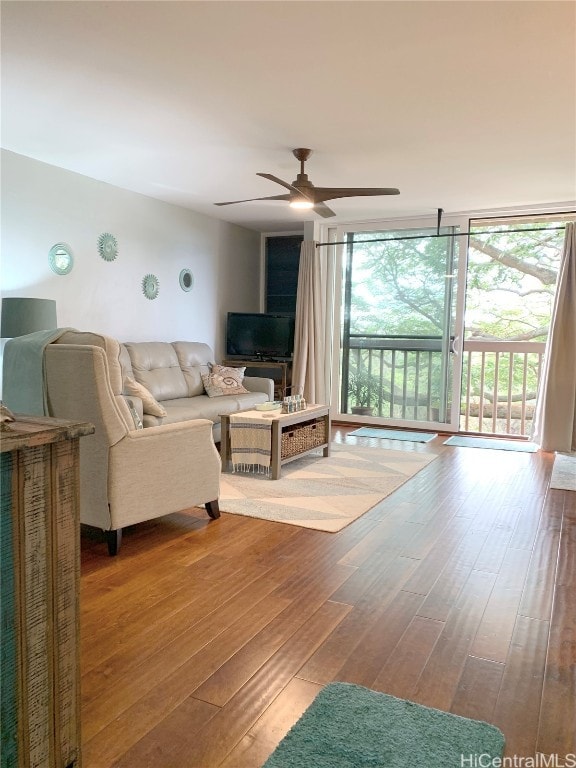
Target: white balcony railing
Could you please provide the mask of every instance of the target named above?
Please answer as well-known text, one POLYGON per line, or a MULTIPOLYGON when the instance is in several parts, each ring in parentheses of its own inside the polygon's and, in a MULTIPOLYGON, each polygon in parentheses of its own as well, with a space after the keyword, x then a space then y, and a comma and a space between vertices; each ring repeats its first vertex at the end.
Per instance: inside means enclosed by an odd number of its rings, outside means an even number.
POLYGON ((533 418, 537 391, 545 347, 545 343, 491 340, 487 341, 464 341, 464 352, 460 426, 462 430, 471 432, 528 436, 533 418))
MULTIPOLYGON (((442 410, 442 382, 443 374, 441 340, 437 338, 395 338, 376 336, 351 337, 347 360, 343 367, 344 383, 342 390, 343 412, 363 412, 385 418, 421 421, 437 421, 442 410)), ((545 343, 489 340, 483 341, 470 340, 464 342, 462 389, 460 408, 460 429, 469 432, 529 436, 545 343)), ((448 402, 447 418, 451 408, 448 402)))

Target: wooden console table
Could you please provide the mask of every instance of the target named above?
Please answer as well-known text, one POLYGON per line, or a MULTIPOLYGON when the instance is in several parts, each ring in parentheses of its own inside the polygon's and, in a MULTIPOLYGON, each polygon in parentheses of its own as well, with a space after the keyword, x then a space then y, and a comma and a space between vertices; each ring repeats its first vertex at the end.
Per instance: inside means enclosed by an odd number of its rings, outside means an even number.
POLYGON ((0 768, 16 766, 41 766, 45 768, 79 768, 81 760, 79 697, 79 561, 79 437, 95 432, 93 424, 49 418, 19 416, 0 432, 1 505, 0 518, 1 639, 0 672, 2 689, 0 717, 2 724, 0 768))
POLYGON ((276 400, 281 400, 287 395, 291 385, 292 361, 286 361, 242 360, 235 359, 224 359, 221 365, 232 367, 246 367, 246 375, 263 376, 263 371, 259 369, 269 369, 271 372, 270 378, 274 379, 274 396, 276 400), (254 372, 248 372, 254 368, 254 372))

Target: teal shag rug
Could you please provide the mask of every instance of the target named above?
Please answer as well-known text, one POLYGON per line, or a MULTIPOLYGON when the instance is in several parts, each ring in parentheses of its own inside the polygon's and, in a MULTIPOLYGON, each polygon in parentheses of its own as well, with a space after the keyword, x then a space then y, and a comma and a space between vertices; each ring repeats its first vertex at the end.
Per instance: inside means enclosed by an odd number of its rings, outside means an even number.
POLYGON ((460 436, 453 436, 444 442, 444 445, 448 445, 462 447, 466 447, 524 452, 535 452, 539 449, 536 444, 529 442, 517 440, 510 440, 483 438, 460 436))
POLYGON ((505 740, 501 731, 492 725, 447 713, 349 683, 331 683, 324 688, 266 761, 263 768, 415 768, 458 768, 470 764, 470 756, 482 756, 483 764, 492 765, 492 759, 502 756, 505 740))
POLYGON ((349 436, 367 437, 383 439, 389 439, 403 441, 420 442, 425 443, 430 441, 437 437, 437 433, 430 433, 410 431, 395 430, 382 428, 375 428, 363 427, 349 433, 349 436))

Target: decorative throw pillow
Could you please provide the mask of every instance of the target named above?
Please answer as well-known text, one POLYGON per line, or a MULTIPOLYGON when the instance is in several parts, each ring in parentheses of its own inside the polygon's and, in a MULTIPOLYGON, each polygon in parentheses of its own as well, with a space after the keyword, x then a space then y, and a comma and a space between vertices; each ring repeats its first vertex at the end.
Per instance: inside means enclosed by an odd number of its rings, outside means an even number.
POLYGON ((132 400, 126 397, 125 399, 127 403, 129 409, 134 422, 134 425, 137 430, 140 430, 144 428, 142 422, 138 413, 134 405, 132 400))
POLYGON ((212 364, 210 374, 202 374, 202 379, 206 393, 210 397, 247 393, 248 391, 242 384, 244 376, 245 367, 238 368, 228 367, 212 364))
POLYGON ((159 417, 163 417, 168 414, 164 408, 143 385, 128 377, 125 381, 124 389, 127 394, 138 397, 142 400, 144 413, 159 417))

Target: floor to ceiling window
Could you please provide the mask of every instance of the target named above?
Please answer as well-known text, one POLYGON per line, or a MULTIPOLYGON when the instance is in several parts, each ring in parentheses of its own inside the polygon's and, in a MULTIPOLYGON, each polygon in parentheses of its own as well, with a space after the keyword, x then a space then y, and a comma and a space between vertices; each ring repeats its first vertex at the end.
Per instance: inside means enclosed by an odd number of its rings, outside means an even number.
POLYGON ((530 434, 543 355, 547 338, 564 235, 565 216, 471 220, 468 258, 460 428, 464 431, 526 436, 530 434))
POLYGON ((382 419, 391 424, 412 425, 451 424, 454 418, 454 342, 456 319, 459 239, 455 237, 458 226, 445 226, 440 229, 419 226, 393 230, 387 229, 349 231, 345 233, 344 260, 344 300, 342 305, 341 340, 340 412, 344 414, 382 419))
POLYGON ((567 215, 489 219, 446 219, 441 228, 403 223, 392 229, 385 226, 339 228, 334 235, 341 244, 342 278, 338 391, 339 413, 345 417, 395 426, 444 427, 448 430, 526 436, 530 433, 543 353, 547 336, 567 215))

